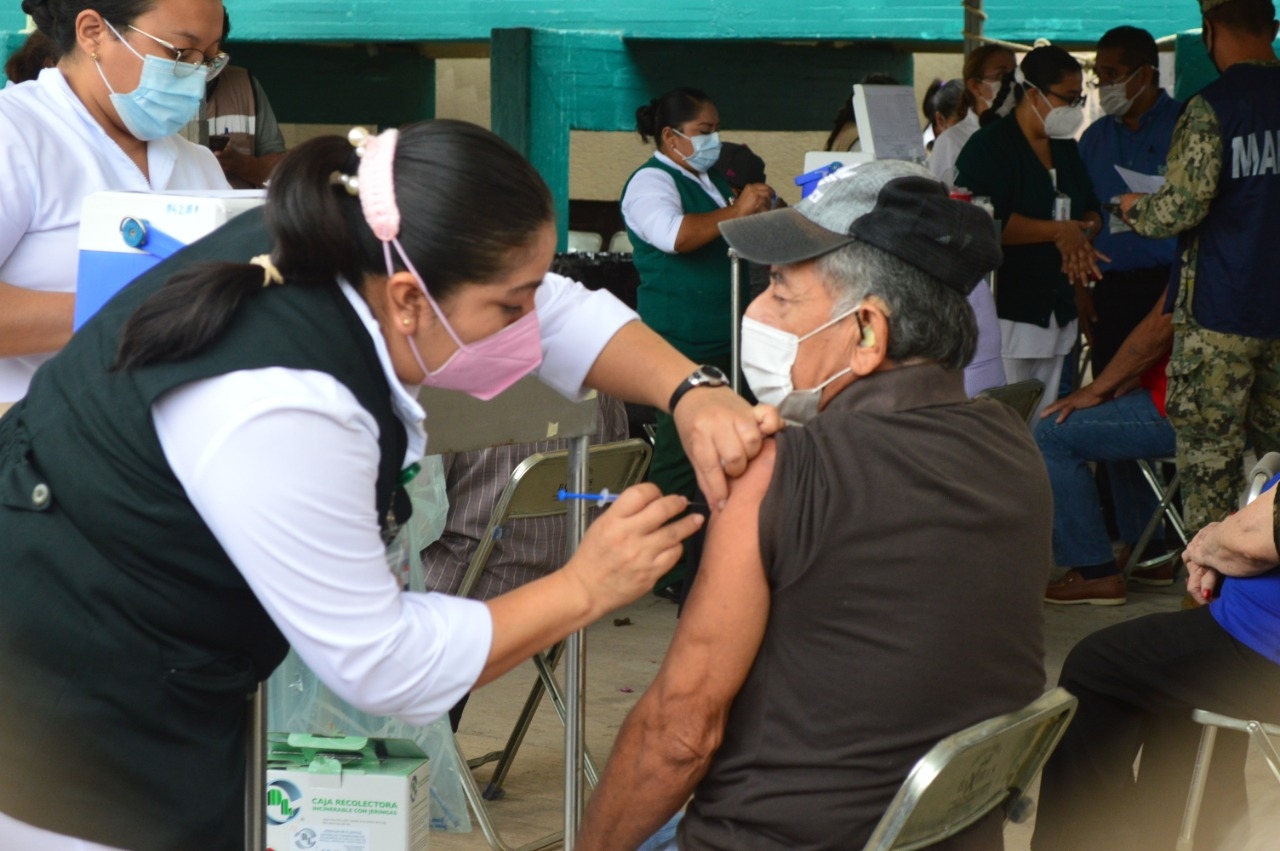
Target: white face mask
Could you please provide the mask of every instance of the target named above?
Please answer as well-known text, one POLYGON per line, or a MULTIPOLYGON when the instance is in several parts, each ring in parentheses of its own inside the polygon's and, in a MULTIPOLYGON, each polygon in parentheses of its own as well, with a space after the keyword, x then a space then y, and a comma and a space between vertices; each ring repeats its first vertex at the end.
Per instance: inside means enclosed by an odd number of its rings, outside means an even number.
POLYGON ((848 367, 829 377, 814 388, 795 390, 792 382, 791 373, 798 351, 799 344, 853 314, 861 308, 860 304, 802 336, 771 327, 748 316, 742 319, 741 368, 749 386, 759 402, 777 407, 784 420, 797 424, 803 424, 816 416, 823 389, 836 379, 852 371, 848 367))
POLYGON ((1041 117, 1038 110, 1033 109, 1041 120, 1046 134, 1053 139, 1072 139, 1084 121, 1084 111, 1082 106, 1053 107, 1047 96, 1037 90, 1041 98, 1052 107, 1047 115, 1041 117))
MULTIPOLYGON (((985 104, 987 109, 992 109, 1001 87, 1001 82, 984 80, 981 85, 983 94, 979 97, 985 104)), ((1014 93, 1011 86, 1004 100, 995 111, 998 116, 1003 117, 1009 114, 1014 109, 1014 93)))
POLYGON ((1099 96, 1101 108, 1107 115, 1118 117, 1125 116, 1136 100, 1145 90, 1146 86, 1141 87, 1131 98, 1125 95, 1128 82, 1142 69, 1139 68, 1123 79, 1111 84, 1099 86, 1099 96))

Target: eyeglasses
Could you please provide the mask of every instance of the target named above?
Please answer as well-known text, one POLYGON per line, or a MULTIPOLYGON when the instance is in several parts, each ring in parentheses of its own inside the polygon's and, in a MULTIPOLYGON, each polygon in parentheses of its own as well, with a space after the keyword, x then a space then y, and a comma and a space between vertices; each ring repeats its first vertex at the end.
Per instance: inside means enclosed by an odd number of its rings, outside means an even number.
POLYGON ((1083 107, 1087 101, 1087 96, 1083 95, 1073 98, 1069 98, 1045 89, 1045 93, 1061 101, 1068 107, 1083 107))
POLYGON ((212 80, 228 65, 230 57, 226 52, 220 52, 210 58, 197 48, 178 48, 172 43, 143 31, 132 25, 127 25, 128 29, 143 35, 174 53, 174 76, 181 78, 189 76, 202 66, 208 71, 206 80, 212 80))
POLYGON ((1088 82, 1089 89, 1097 89, 1102 86, 1122 83, 1126 83, 1134 77, 1142 67, 1139 67, 1125 75, 1121 76, 1108 70, 1105 73, 1105 80, 1103 73, 1095 74, 1088 82))

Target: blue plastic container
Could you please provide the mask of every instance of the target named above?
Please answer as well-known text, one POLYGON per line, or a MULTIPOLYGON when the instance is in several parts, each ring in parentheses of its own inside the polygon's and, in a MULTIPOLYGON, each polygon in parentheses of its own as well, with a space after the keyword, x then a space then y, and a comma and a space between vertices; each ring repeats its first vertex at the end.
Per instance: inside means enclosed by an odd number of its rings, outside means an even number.
POLYGON ((838 162, 832 162, 826 166, 810 171, 795 178, 794 183, 802 189, 802 199, 807 197, 816 187, 821 179, 841 168, 842 164, 838 162))

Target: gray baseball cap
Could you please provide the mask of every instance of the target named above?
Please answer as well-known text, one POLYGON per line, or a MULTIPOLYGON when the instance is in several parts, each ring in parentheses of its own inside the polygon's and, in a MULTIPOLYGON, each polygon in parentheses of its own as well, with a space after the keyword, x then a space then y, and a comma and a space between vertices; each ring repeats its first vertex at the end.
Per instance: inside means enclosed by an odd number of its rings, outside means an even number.
POLYGON ((857 241, 868 243, 930 274, 949 287, 968 295, 982 278, 1000 263, 1002 256, 991 218, 984 210, 968 202, 951 199, 945 187, 924 167, 904 161, 883 160, 847 167, 823 179, 812 193, 795 206, 723 222, 718 226, 729 245, 747 260, 767 265, 788 265, 810 260, 857 241))

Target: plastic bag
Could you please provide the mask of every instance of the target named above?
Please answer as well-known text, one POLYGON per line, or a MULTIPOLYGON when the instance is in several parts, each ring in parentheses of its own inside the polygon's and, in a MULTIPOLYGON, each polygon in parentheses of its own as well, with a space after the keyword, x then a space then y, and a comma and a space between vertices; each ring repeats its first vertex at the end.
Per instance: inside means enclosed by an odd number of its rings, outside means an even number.
MULTIPOLYGON (((430 830, 438 832, 468 832, 472 830, 458 763, 447 716, 423 728, 396 719, 371 715, 347 704, 326 687, 292 650, 267 683, 268 729, 277 732, 303 732, 333 736, 346 735, 407 739, 418 744, 427 755, 430 767, 431 817, 430 830)), ((406 486, 414 506, 413 515, 388 551, 410 552, 410 589, 418 591, 425 589, 421 559, 415 556, 442 534, 448 507, 440 456, 430 456, 422 460, 422 471, 406 486)))
POLYGON ((461 769, 452 742, 448 716, 442 717, 426 727, 415 726, 396 719, 372 715, 352 707, 327 688, 294 652, 290 651, 285 660, 268 681, 268 729, 272 731, 301 732, 332 736, 347 735, 406 739, 417 743, 428 756, 431 803, 430 830, 436 832, 469 832, 472 828, 460 774, 461 769))

